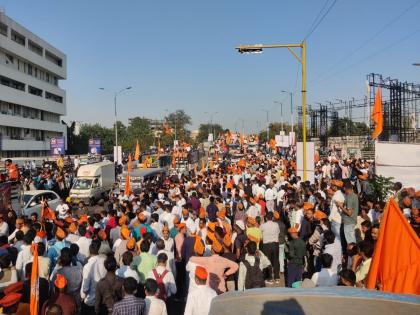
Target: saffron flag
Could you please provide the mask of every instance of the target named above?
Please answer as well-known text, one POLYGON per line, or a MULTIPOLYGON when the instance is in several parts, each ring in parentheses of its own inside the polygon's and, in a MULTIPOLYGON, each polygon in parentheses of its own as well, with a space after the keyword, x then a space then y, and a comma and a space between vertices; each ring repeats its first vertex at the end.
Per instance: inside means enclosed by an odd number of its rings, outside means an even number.
POLYGON ((128 174, 126 177, 125 186, 125 190, 124 195, 126 196, 130 196, 131 189, 130 182, 130 177, 128 174))
POLYGON ((30 315, 38 315, 39 301, 39 286, 38 265, 38 245, 34 243, 32 243, 31 248, 32 250, 33 260, 30 284, 30 315))
POLYGON ((375 128, 372 134, 372 139, 377 139, 382 132, 383 130, 383 114, 382 107, 381 94, 381 90, 382 89, 378 88, 375 98, 374 106, 373 109, 371 117, 373 122, 374 122, 375 128))
POLYGON ((55 220, 56 218, 55 212, 50 208, 48 206, 47 201, 42 200, 41 203, 41 221, 44 219, 55 220))
POLYGON ((205 164, 204 158, 203 160, 202 158, 201 165, 201 172, 204 172, 206 167, 205 164))
POLYGON ((132 163, 131 154, 129 154, 128 158, 127 167, 128 173, 131 173, 132 171, 132 163))
POLYGON ((276 143, 275 139, 270 139, 269 144, 270 148, 274 150, 275 148, 276 150, 276 143))
POLYGON ((138 140, 137 140, 135 149, 134 160, 139 161, 140 155, 140 148, 138 140))
POLYGON ((406 219, 395 200, 391 198, 385 209, 379 232, 379 238, 376 245, 369 272, 366 285, 367 289, 374 289, 378 283, 381 290, 386 292, 410 294, 420 294, 420 240, 406 219))

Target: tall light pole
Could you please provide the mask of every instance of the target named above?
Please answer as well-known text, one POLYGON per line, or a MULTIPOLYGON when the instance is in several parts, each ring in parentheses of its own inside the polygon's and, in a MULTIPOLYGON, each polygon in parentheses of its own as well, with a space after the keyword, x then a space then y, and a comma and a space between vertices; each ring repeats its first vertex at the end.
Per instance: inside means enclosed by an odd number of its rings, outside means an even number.
POLYGON ((266 135, 267 145, 269 142, 269 110, 263 109, 261 110, 265 112, 266 112, 267 128, 267 137, 266 135))
POLYGON ((266 45, 259 44, 255 45, 243 45, 236 47, 237 51, 240 53, 262 53, 263 49, 276 48, 287 48, 297 60, 301 63, 302 69, 302 87, 301 91, 302 95, 302 129, 303 151, 303 180, 306 181, 307 179, 307 164, 306 166, 307 158, 306 135, 306 42, 302 41, 301 43, 295 44, 288 44, 266 45), (297 55, 293 48, 301 48, 301 56, 297 55))
POLYGON ((280 92, 285 93, 286 93, 290 95, 290 100, 291 116, 291 130, 293 133, 294 125, 294 119, 293 102, 293 93, 286 90, 283 90, 280 92))
POLYGON ((280 105, 281 115, 281 130, 284 131, 284 126, 283 111, 283 103, 278 101, 275 101, 273 102, 280 105))
POLYGON ((209 114, 210 116, 210 128, 211 132, 213 135, 213 139, 215 138, 214 135, 213 120, 213 115, 215 115, 219 113, 216 111, 214 112, 204 112, 204 114, 209 114))
MULTIPOLYGON (((118 136, 117 117, 117 96, 123 92, 132 88, 133 87, 129 86, 116 92, 114 92, 114 108, 115 126, 114 125, 115 133, 115 146, 118 147, 118 136)), ((108 91, 109 90, 102 87, 101 86, 100 90, 104 91, 108 91)))

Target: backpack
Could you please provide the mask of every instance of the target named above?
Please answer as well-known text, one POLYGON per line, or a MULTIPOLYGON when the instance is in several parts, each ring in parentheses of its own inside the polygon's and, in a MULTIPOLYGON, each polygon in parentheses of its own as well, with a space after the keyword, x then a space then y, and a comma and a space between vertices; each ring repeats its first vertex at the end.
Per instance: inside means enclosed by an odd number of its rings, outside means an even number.
POLYGON ((156 269, 152 269, 152 271, 156 280, 158 288, 158 291, 157 291, 155 296, 160 299, 164 301, 166 301, 167 297, 165 284, 164 284, 163 280, 166 275, 168 272, 169 271, 165 269, 165 270, 160 276, 158 273, 156 269))
POLYGON ((260 288, 265 287, 264 275, 259 266, 260 264, 260 259, 259 257, 255 257, 255 262, 253 266, 251 266, 249 262, 246 260, 243 261, 244 266, 245 264, 246 270, 245 285, 245 289, 260 288))

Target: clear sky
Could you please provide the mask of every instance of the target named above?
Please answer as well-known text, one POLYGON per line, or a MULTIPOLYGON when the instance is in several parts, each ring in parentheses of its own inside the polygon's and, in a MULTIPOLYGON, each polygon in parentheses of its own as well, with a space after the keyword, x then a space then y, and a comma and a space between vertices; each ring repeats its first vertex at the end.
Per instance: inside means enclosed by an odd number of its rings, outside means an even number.
MULTIPOLYGON (((130 86, 134 88, 118 98, 118 116, 125 124, 128 117, 137 116, 160 118, 169 110, 183 109, 192 116, 195 129, 200 123, 209 121, 211 117, 203 112, 216 111, 213 120, 229 128, 241 128, 244 119, 246 132, 256 130, 258 121, 265 124, 266 116, 262 109, 270 109, 270 121, 280 121, 280 107, 272 102, 276 100, 286 103, 283 112, 286 120, 290 118, 290 105, 288 96, 280 92, 284 89, 296 91, 295 104, 300 103, 300 66, 287 50, 269 50, 260 55, 239 55, 233 48, 239 44, 264 44, 300 42, 307 32, 326 0, 207 0, 164 0, 0 0, 0 4, 9 16, 65 53, 68 59, 68 79, 60 85, 67 90, 67 121, 97 122, 111 126, 113 119, 113 96, 99 90, 99 86, 115 90, 130 86)), ((361 98, 365 95, 365 80, 368 73, 375 72, 410 82, 420 82, 420 67, 411 66, 413 62, 420 62, 420 0, 339 0, 308 40, 308 103, 338 99, 361 98), (395 21, 402 12, 416 2, 415 6, 395 21), (394 22, 376 37, 375 34, 390 22, 394 22)))

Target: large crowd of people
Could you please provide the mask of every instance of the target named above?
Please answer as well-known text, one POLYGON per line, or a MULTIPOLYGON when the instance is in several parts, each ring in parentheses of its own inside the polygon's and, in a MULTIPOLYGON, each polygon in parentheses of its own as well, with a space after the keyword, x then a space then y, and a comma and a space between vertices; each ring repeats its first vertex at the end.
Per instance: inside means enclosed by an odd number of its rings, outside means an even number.
MULTIPOLYGON (((373 175, 373 164, 359 159, 344 160, 331 156, 316 160, 314 182, 304 181, 296 173, 295 150, 283 150, 270 152, 269 147, 246 152, 239 161, 230 161, 228 147, 220 143, 216 145, 215 158, 200 169, 201 165, 189 173, 169 177, 157 184, 145 187, 137 194, 112 193, 108 202, 93 211, 81 211, 65 204, 65 197, 57 209, 51 209, 44 201, 41 216, 21 217, 10 207, 0 217, 0 305, 6 314, 29 314, 30 293, 34 243, 37 247, 39 283, 39 314, 107 314, 124 315, 133 314, 155 315, 176 314, 195 315, 208 314, 212 300, 224 292, 276 286, 299 287, 326 287, 339 285, 363 288, 379 234, 379 227, 386 202, 374 194, 369 183, 373 175)), ((396 182, 390 194, 395 198, 407 220, 416 232, 420 234, 420 192, 396 182)), ((64 191, 70 185, 74 172, 60 168, 56 171, 36 174, 29 184, 37 183, 47 189, 53 184, 62 185, 64 191)), ((8 159, 6 169, 13 175, 15 171, 12 161, 8 159)))

